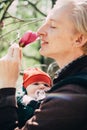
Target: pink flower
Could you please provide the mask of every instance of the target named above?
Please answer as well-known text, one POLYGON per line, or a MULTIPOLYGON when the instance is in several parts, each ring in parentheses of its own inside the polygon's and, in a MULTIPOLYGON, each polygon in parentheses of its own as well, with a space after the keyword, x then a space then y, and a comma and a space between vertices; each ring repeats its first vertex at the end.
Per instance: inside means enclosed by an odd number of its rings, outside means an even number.
POLYGON ((29 31, 25 33, 19 41, 19 45, 20 47, 24 47, 29 44, 35 41, 38 37, 37 33, 35 32, 29 31))

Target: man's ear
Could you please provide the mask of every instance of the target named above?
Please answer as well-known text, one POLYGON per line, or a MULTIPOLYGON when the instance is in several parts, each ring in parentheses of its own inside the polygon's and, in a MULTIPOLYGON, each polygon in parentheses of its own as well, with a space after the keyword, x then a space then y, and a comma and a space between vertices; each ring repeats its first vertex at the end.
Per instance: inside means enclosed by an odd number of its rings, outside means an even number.
POLYGON ((78 35, 78 36, 75 42, 76 43, 75 46, 80 47, 84 45, 87 41, 87 36, 86 36, 82 34, 78 35))

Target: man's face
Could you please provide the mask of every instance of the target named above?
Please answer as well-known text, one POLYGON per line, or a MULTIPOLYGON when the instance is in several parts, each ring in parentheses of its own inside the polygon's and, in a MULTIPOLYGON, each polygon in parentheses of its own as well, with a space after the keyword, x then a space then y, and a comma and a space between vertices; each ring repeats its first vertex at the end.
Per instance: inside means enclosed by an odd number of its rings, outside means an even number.
POLYGON ((72 51, 73 53, 74 47, 74 43, 73 45, 75 38, 75 28, 73 23, 71 19, 70 12, 70 8, 66 9, 68 8, 65 6, 61 6, 63 7, 55 8, 51 11, 47 17, 45 22, 42 27, 38 30, 38 33, 41 37, 42 42, 41 45, 40 53, 45 56, 53 58, 56 60, 59 58, 66 57, 71 54, 72 51))

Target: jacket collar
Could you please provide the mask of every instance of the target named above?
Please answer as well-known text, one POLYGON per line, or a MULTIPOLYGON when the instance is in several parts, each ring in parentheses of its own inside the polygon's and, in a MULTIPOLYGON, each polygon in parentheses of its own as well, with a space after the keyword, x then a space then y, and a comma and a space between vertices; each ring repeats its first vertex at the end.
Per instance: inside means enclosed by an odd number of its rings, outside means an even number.
POLYGON ((75 74, 80 72, 84 72, 86 70, 87 72, 87 55, 83 56, 82 56, 77 59, 73 61, 63 68, 58 70, 55 74, 54 80, 53 83, 55 83, 69 76, 71 76, 75 74))

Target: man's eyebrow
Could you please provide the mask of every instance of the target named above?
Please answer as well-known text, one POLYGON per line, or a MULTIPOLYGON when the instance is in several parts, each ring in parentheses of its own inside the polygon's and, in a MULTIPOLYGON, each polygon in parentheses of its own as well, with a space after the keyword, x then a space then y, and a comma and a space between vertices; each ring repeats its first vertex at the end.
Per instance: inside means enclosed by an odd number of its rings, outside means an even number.
POLYGON ((46 19, 46 21, 57 22, 56 20, 49 17, 49 18, 46 19))
POLYGON ((51 18, 50 17, 50 21, 52 21, 56 22, 56 20, 51 18))
POLYGON ((50 17, 49 21, 54 22, 58 24, 61 24, 63 22, 60 20, 58 20, 51 18, 50 17))

